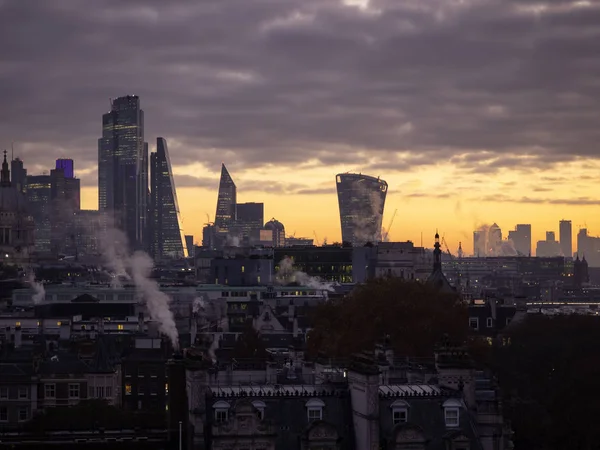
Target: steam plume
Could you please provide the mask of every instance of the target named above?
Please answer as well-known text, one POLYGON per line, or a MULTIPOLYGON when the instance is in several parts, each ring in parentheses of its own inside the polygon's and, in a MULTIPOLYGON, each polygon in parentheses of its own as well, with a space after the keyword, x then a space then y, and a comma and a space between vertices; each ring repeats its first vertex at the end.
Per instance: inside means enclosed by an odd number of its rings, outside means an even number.
POLYGON ((111 285, 114 289, 122 286, 122 281, 131 279, 127 272, 128 250, 127 237, 122 231, 107 225, 105 232, 102 235, 99 240, 101 244, 102 254, 107 266, 111 272, 112 278, 111 285))
POLYGON ((152 259, 145 252, 139 251, 133 254, 129 260, 129 268, 131 272, 133 281, 137 289, 143 295, 151 319, 159 324, 159 331, 170 339, 175 350, 179 349, 178 333, 173 314, 169 307, 170 299, 167 295, 160 291, 158 284, 153 280, 149 278, 154 265, 152 259))
POLYGON ((318 290, 322 290, 331 292, 334 291, 334 287, 338 283, 330 282, 326 282, 316 277, 312 277, 305 273, 294 268, 292 259, 288 257, 284 257, 279 264, 279 269, 276 275, 276 281, 280 284, 286 284, 295 282, 302 286, 312 288, 318 290))
POLYGON ((36 293, 32 297, 33 302, 37 305, 42 302, 45 298, 45 290, 43 284, 35 281, 35 276, 33 272, 29 272, 27 279, 28 282, 34 291, 36 293))
POLYGON ((494 257, 509 256, 517 256, 518 254, 512 240, 502 240, 501 228, 495 223, 490 226, 486 224, 480 225, 475 232, 475 245, 474 252, 475 256, 485 257, 486 256, 494 257))
POLYGON ((205 301, 201 298, 198 297, 193 300, 193 305, 192 312, 197 315, 200 311, 205 311, 206 307, 205 301))

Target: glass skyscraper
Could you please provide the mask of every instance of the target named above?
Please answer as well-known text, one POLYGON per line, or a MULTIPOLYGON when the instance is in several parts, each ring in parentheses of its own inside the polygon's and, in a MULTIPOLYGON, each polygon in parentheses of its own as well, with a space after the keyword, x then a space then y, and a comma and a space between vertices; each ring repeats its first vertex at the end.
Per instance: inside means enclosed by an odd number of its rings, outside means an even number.
POLYGON ((50 175, 38 175, 34 176, 30 175, 26 179, 26 196, 30 211, 35 223, 34 237, 35 241, 35 251, 42 253, 49 253, 51 250, 51 216, 52 182, 50 175))
POLYGON ((98 142, 98 169, 99 209, 105 217, 112 217, 114 224, 125 232, 133 248, 145 248, 148 205, 148 150, 144 140, 144 114, 140 107, 140 97, 132 95, 118 98, 111 101, 111 110, 102 117, 102 136, 98 142))
POLYGON ((384 208, 388 185, 384 180, 366 175, 346 173, 336 175, 336 181, 342 233, 342 241, 353 246, 361 246, 369 242, 374 243, 381 241, 381 231, 384 208))
POLYGON ((149 227, 150 231, 150 251, 153 257, 158 259, 187 257, 186 242, 181 226, 180 216, 176 192, 166 140, 160 136, 157 140, 157 150, 150 155, 151 181, 151 194, 150 208, 151 214, 149 227))
POLYGON ((62 169, 64 173, 64 177, 67 178, 74 178, 74 163, 72 159, 57 159, 56 162, 56 169, 62 169))
POLYGON ((217 205, 214 224, 218 233, 227 233, 234 227, 236 218, 237 188, 228 171, 224 164, 222 164, 221 176, 219 186, 217 205))

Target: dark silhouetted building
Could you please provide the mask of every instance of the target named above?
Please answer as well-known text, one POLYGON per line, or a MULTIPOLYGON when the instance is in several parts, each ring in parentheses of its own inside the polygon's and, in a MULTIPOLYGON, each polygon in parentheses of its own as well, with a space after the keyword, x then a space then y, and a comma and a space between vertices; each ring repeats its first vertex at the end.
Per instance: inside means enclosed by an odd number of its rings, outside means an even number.
POLYGON ((75 256, 87 256, 96 255, 100 253, 99 243, 98 239, 101 234, 102 226, 101 213, 97 210, 80 210, 75 213, 74 220, 75 253, 75 256))
POLYGON ((263 227, 264 219, 264 203, 257 203, 251 202, 249 203, 238 203, 236 206, 236 217, 235 228, 238 235, 241 239, 248 240, 250 244, 260 241, 260 231, 263 227))
POLYGON ((151 198, 150 205, 151 215, 149 227, 150 231, 150 251, 152 256, 158 259, 187 257, 185 239, 182 232, 177 197, 166 140, 160 136, 157 140, 157 151, 151 154, 151 198))
POLYGON ((560 244, 555 238, 555 233, 551 231, 546 231, 546 241, 537 241, 536 252, 536 257, 552 257, 559 256, 561 252, 560 244))
POLYGON ((587 228, 581 228, 577 236, 577 253, 580 258, 585 257, 590 267, 600 267, 600 237, 589 236, 587 228))
POLYGON ((508 237, 513 243, 518 256, 527 256, 531 255, 531 224, 517 224, 515 230, 509 232, 508 237))
POLYGON ((185 235, 184 238, 185 238, 186 246, 189 258, 194 256, 195 247, 194 242, 194 236, 192 235, 185 235))
POLYGON ((57 159, 55 168, 58 169, 62 169, 64 173, 64 177, 67 178, 74 178, 74 163, 72 159, 57 159))
POLYGON ((219 186, 217 205, 214 224, 216 228, 217 233, 228 233, 235 224, 236 216, 237 191, 236 186, 228 171, 224 164, 222 164, 221 176, 219 186))
POLYGON ((559 223, 559 234, 560 248, 563 256, 571 258, 573 253, 572 246, 572 224, 570 220, 561 220, 559 223))
POLYGON ((98 175, 99 209, 107 218, 112 217, 114 224, 125 232, 132 247, 143 248, 145 243, 145 235, 147 224, 148 202, 148 148, 144 141, 144 114, 140 107, 140 100, 138 96, 127 96, 111 100, 111 110, 102 116, 102 136, 98 142, 98 175))
POLYGON ((264 229, 272 232, 272 242, 273 247, 284 247, 286 239, 285 232, 285 228, 283 224, 274 218, 273 218, 264 225, 264 229))
POLYGON ((18 189, 21 193, 25 193, 26 183, 27 171, 24 167, 23 161, 19 158, 16 158, 11 161, 11 180, 12 186, 18 189))
POLYGON ((51 215, 52 181, 50 175, 38 175, 34 176, 30 175, 26 179, 26 196, 29 209, 35 224, 34 238, 36 252, 47 253, 51 252, 51 215))
MULTIPOLYGON (((72 163, 70 169, 70 177, 66 176, 64 169, 60 168, 51 170, 51 208, 50 212, 51 232, 51 250, 55 255, 60 254, 74 254, 76 245, 74 225, 75 219, 75 215, 80 209, 80 180, 73 177, 72 168, 72 163)), ((64 161, 73 161, 69 160, 61 160, 64 161)))
POLYGON ((276 248, 274 251, 275 273, 279 270, 278 266, 283 259, 287 257, 293 259, 294 267, 312 277, 317 277, 325 281, 343 283, 351 283, 352 279, 353 247, 342 247, 338 245, 330 245, 319 247, 310 246, 302 247, 290 247, 276 248))
POLYGON ((365 175, 345 173, 336 175, 336 179, 342 234, 342 241, 357 246, 363 245, 369 242, 374 243, 381 240, 381 233, 382 221, 388 185, 384 180, 365 175))

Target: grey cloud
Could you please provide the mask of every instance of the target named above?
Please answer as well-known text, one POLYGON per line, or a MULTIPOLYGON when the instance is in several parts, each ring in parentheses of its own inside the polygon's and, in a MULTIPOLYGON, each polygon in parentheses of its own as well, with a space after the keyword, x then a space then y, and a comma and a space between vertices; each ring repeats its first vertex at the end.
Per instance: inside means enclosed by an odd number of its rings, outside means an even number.
POLYGON ((582 197, 570 199, 562 198, 534 198, 525 196, 519 197, 511 197, 504 195, 497 195, 495 196, 486 196, 477 199, 475 198, 471 200, 478 201, 509 203, 542 204, 568 205, 585 206, 595 206, 600 205, 600 201, 599 200, 586 197, 582 197))
MULTIPOLYGON (((223 159, 239 172, 269 163, 294 167, 314 161, 321 165, 339 164, 379 171, 407 171, 415 166, 451 161, 470 173, 492 173, 502 168, 529 170, 546 167, 581 156, 597 158, 600 60, 600 8, 595 0, 586 8, 574 8, 559 0, 543 2, 551 6, 538 16, 523 9, 531 0, 489 0, 453 2, 438 0, 372 0, 368 11, 331 0, 176 1, 142 0, 47 1, 16 0, 0 2, 0 42, 11 43, 0 48, 0 148, 15 140, 26 164, 49 164, 52 158, 72 154, 81 168, 95 165, 101 114, 107 110, 109 97, 132 93, 140 94, 146 115, 147 140, 160 135, 179 144, 170 148, 174 165, 201 162, 215 172, 223 159)), ((299 191, 303 187, 273 186, 272 191, 299 191)), ((181 186, 194 182, 179 177, 181 186)))

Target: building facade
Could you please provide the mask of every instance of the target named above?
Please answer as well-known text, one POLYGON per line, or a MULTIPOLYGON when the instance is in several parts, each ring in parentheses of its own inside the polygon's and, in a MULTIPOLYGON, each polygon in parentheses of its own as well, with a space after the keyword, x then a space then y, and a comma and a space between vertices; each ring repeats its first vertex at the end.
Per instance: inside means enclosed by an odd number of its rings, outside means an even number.
POLYGON ((187 257, 186 242, 182 231, 180 215, 176 192, 167 144, 165 138, 159 137, 157 141, 157 150, 151 154, 151 192, 149 229, 150 233, 150 254, 157 259, 187 257))
POLYGON ((51 218, 52 180, 50 175, 39 175, 35 176, 29 175, 26 180, 26 196, 28 205, 35 224, 35 231, 34 235, 35 243, 35 251, 39 253, 49 253, 51 250, 51 218))
POLYGON ((224 164, 222 164, 221 176, 219 186, 217 204, 214 224, 216 228, 217 233, 224 234, 228 233, 235 224, 236 217, 237 189, 233 180, 224 164))
POLYGON ((249 244, 257 243, 260 239, 260 231, 263 227, 264 221, 264 203, 248 202, 250 203, 240 203, 236 204, 236 220, 235 227, 238 237, 249 244))
POLYGON ((75 215, 80 209, 80 180, 73 177, 73 161, 64 159, 56 162, 61 161, 62 165, 67 167, 66 171, 61 167, 51 170, 50 176, 51 180, 51 208, 50 212, 51 234, 51 250, 54 255, 65 254, 74 255, 75 242, 74 223, 75 219, 75 215))
POLYGON ((563 256, 569 258, 573 256, 572 237, 572 222, 569 220, 561 220, 559 223, 559 240, 560 244, 561 252, 563 256))
POLYGON ((342 241, 349 243, 354 246, 360 246, 369 242, 373 243, 381 241, 381 231, 383 214, 388 187, 387 183, 383 180, 366 175, 346 173, 336 175, 336 180, 342 235, 342 241))
POLYGON ((135 248, 143 248, 147 223, 148 201, 148 148, 144 141, 144 113, 140 106, 139 96, 127 96, 111 100, 111 110, 102 116, 102 136, 98 141, 98 173, 99 209, 111 223, 106 222, 104 226, 116 226, 125 232, 131 246, 135 248))
POLYGON ((513 242, 516 251, 518 256, 530 256, 532 243, 531 226, 530 224, 517 224, 515 230, 509 231, 508 239, 513 242))

